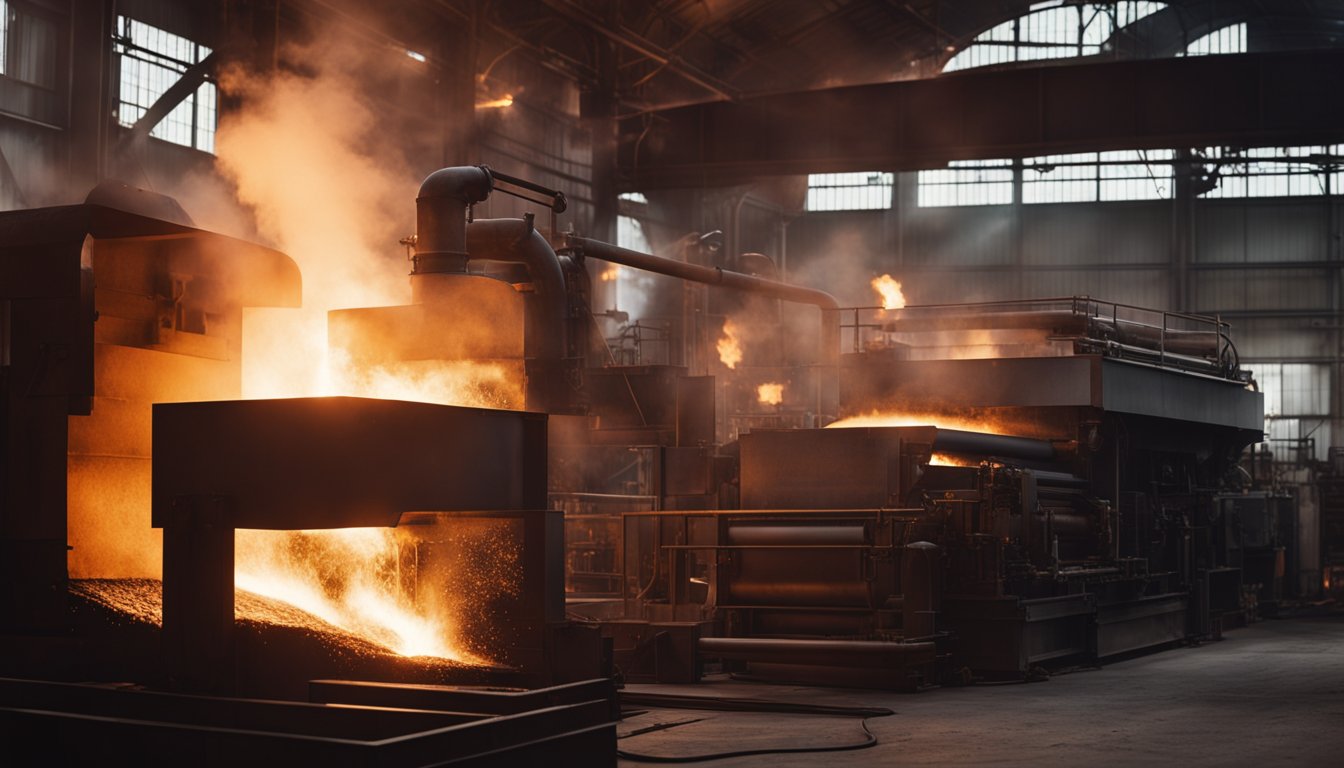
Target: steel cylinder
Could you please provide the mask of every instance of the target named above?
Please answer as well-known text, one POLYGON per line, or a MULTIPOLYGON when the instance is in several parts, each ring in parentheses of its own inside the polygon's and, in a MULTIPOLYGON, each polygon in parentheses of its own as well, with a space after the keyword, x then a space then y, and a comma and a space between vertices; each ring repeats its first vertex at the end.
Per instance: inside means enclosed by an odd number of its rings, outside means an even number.
POLYGON ((737 605, 809 607, 826 606, 849 607, 870 607, 873 602, 872 590, 865 576, 867 533, 862 525, 735 525, 727 529, 726 537, 733 564, 722 584, 724 602, 737 605))

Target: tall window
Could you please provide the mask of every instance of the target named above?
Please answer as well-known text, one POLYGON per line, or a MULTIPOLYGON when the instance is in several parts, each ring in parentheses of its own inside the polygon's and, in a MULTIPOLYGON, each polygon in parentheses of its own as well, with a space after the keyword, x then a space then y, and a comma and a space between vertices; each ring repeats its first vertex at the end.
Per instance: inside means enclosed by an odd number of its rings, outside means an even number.
MULTIPOLYGON (((133 125, 191 66, 200 62, 211 53, 211 49, 185 38, 120 15, 114 33, 114 49, 120 56, 120 74, 118 120, 124 126, 133 125)), ((217 88, 213 82, 206 82, 181 102, 151 130, 150 136, 208 152, 214 152, 214 136, 217 118, 217 88)))
POLYGON ((1114 3, 1088 3, 1064 6, 1061 2, 1044 2, 1033 5, 1030 13, 1016 19, 1002 23, 978 35, 944 65, 944 72, 1012 62, 1097 55, 1117 30, 1166 7, 1166 3, 1143 0, 1122 0, 1114 3))
POLYGON ((65 112, 63 88, 64 34, 65 23, 62 17, 40 6, 11 0, 0 0, 0 109, 52 124, 63 124, 65 112))
POLYGON ((887 209, 891 207, 894 174, 880 172, 809 174, 806 210, 811 211, 868 210, 887 209))
POLYGON ((1284 450, 1293 441, 1314 438, 1318 458, 1324 458, 1328 446, 1332 444, 1329 420, 1330 411, 1331 387, 1329 365, 1322 363, 1260 363, 1251 365, 1260 390, 1264 395, 1266 434, 1272 450, 1284 450))

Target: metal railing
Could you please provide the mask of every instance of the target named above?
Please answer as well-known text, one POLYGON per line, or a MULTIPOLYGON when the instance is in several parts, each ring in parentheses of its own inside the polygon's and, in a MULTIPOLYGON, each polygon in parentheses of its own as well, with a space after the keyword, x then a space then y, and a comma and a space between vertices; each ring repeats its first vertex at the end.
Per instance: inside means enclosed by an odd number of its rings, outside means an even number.
POLYGON ((961 354, 953 356, 1008 357, 1047 354, 1097 354, 1242 381, 1236 350, 1229 337, 1230 326, 1219 317, 1160 310, 1080 296, 988 302, 916 305, 890 310, 875 306, 841 308, 841 342, 854 352, 886 348, 903 348, 937 359, 940 349, 949 353, 957 346, 982 346, 984 354, 961 354), (957 344, 959 334, 1014 331, 1017 343, 987 342, 983 335, 975 337, 973 344, 957 344))

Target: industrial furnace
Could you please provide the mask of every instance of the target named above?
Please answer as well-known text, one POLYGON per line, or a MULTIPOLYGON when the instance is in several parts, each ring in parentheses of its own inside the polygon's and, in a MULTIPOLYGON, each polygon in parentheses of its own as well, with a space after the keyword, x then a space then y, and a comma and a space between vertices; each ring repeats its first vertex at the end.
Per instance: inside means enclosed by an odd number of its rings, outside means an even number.
POLYGON ((11 745, 39 744, 54 760, 87 761, 90 744, 132 758, 232 765, 265 749, 270 760, 419 765, 429 756, 470 764, 568 754, 614 763, 614 690, 597 630, 565 620, 560 513, 547 510, 546 417, 536 413, 342 397, 241 400, 243 308, 299 305, 300 276, 285 254, 197 229, 170 199, 110 185, 95 191, 85 205, 0 214, 0 336, 3 340, 4 451, 0 541, 6 578, 0 639, 6 651, 0 686, 0 730, 11 745), (415 695, 419 711, 393 703, 415 695))
MULTIPOLYGON (((1044 663, 1101 659, 1209 636, 1247 607, 1248 585, 1290 555, 1252 530, 1233 471, 1242 449, 1261 438, 1262 405, 1220 319, 1153 311, 1082 298, 936 307, 843 308, 830 293, 777 281, 754 255, 750 275, 703 258, 665 259, 556 230, 564 194, 481 167, 442 169, 425 180, 417 200, 410 305, 340 309, 326 317, 331 352, 354 369, 406 377, 464 372, 476 407, 462 407, 451 390, 414 402, 338 396, 239 401, 240 307, 297 303, 298 273, 285 256, 160 219, 93 206, 3 214, 6 474, 3 541, 10 578, 7 672, 56 679, 128 680, 165 691, 393 706, 440 708, 469 695, 444 686, 483 683, 552 692, 569 709, 546 727, 558 744, 611 747, 612 680, 690 682, 711 663, 745 678, 910 689, 987 677, 1022 678, 1044 663), (597 329, 588 270, 597 259, 806 310, 815 327, 771 382, 729 363, 734 332, 681 334, 686 349, 664 362, 628 365, 597 329), (552 225, 544 233, 532 218, 475 220, 474 205, 507 188, 551 209, 552 225), (122 474, 94 494, 77 492, 97 479, 108 455, 122 474), (72 654, 40 651, 50 632, 70 634, 72 654), (83 512, 80 499, 123 506, 122 517, 83 512)), ((49 685, 50 720, 76 731, 70 712, 108 712, 101 694, 49 685)), ((162 705, 137 699, 136 709, 163 719, 162 705)))

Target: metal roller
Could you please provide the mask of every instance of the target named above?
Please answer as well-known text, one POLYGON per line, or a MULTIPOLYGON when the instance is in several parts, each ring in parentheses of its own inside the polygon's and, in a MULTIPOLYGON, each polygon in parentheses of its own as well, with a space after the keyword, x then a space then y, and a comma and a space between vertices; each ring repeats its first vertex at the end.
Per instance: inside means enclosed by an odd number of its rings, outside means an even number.
POLYGON ((787 546, 828 545, 862 545, 867 543, 863 526, 822 526, 805 525, 783 526, 741 526, 729 527, 727 534, 728 543, 733 545, 760 546, 782 545, 787 546))
POLYGON ((724 602, 740 605, 811 607, 826 606, 869 608, 874 600, 870 584, 862 576, 868 541, 863 525, 736 525, 727 529, 726 540, 730 546, 761 548, 732 550, 733 568, 722 576, 721 586, 724 602))

